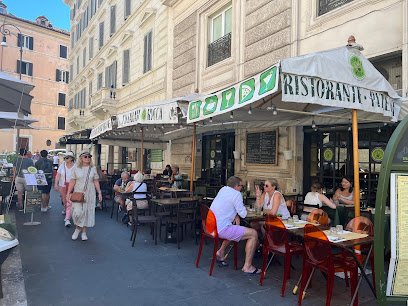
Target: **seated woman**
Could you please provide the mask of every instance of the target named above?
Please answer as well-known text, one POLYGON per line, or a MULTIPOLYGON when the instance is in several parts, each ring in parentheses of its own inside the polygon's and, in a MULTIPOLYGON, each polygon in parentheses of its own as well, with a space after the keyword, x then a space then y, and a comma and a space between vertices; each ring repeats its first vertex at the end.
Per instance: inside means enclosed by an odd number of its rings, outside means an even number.
POLYGON ((304 200, 304 204, 311 205, 316 205, 316 207, 307 207, 307 206, 303 208, 303 212, 301 216, 301 220, 306 220, 309 213, 313 211, 313 210, 317 208, 321 208, 324 204, 325 205, 333 209, 336 209, 336 206, 331 199, 328 199, 325 195, 321 194, 323 193, 323 186, 321 183, 317 182, 311 185, 311 192, 307 193, 304 200))
MULTIPOLYGON (((134 177, 134 181, 129 182, 125 190, 126 193, 137 192, 133 195, 136 200, 136 204, 138 209, 147 209, 148 207, 148 203, 146 195, 147 191, 147 187, 146 183, 143 182, 144 178, 143 174, 141 172, 137 172, 134 177)), ((132 216, 130 212, 131 212, 133 207, 131 205, 127 205, 127 211, 129 216, 130 224, 132 223, 132 216)))
MULTIPOLYGON (((266 179, 264 185, 264 193, 260 190, 259 186, 255 186, 256 192, 256 199, 255 206, 263 208, 264 213, 274 215, 281 215, 283 220, 289 219, 290 214, 287 208, 286 203, 282 194, 278 190, 278 183, 276 179, 266 179)), ((254 229, 264 231, 259 222, 252 222, 251 225, 254 229)))
POLYGON ((172 169, 170 165, 169 164, 167 165, 166 166, 162 174, 165 175, 170 176, 172 173, 172 169))
POLYGON ((337 189, 333 197, 333 200, 343 204, 353 205, 355 204, 353 186, 352 187, 352 182, 349 178, 345 177, 342 177, 341 187, 337 189))

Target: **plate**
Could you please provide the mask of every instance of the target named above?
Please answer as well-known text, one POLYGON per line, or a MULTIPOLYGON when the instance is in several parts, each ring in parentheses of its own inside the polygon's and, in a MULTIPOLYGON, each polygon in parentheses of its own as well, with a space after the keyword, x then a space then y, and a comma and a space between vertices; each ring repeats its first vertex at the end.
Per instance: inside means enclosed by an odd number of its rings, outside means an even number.
POLYGON ((27 168, 28 172, 32 174, 36 174, 37 173, 37 169, 35 167, 31 166, 27 168))

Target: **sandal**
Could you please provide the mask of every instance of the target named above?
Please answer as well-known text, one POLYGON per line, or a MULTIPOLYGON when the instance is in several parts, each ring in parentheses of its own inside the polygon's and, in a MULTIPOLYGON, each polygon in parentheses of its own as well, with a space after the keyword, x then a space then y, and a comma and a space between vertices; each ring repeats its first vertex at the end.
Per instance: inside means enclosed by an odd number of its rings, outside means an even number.
POLYGON ((229 267, 229 264, 224 260, 220 260, 216 259, 217 264, 221 267, 229 267))

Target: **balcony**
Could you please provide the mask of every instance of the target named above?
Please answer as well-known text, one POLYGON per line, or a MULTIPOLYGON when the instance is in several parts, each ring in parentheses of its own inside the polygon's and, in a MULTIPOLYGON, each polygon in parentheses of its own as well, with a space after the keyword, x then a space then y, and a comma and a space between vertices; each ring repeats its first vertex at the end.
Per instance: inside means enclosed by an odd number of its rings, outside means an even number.
POLYGON ((90 120, 85 116, 89 114, 89 110, 88 110, 81 108, 70 108, 68 112, 67 119, 68 125, 69 125, 75 128, 82 128, 82 129, 86 127, 86 122, 90 120))
POLYGON ((228 33, 228 34, 218 39, 212 43, 208 45, 208 67, 209 67, 221 61, 230 57, 231 57, 231 33, 228 33))
POLYGON ((106 118, 107 112, 110 116, 116 114, 117 110, 117 105, 119 101, 119 90, 112 88, 102 88, 91 96, 91 105, 90 110, 93 115, 98 118, 102 120, 106 118))

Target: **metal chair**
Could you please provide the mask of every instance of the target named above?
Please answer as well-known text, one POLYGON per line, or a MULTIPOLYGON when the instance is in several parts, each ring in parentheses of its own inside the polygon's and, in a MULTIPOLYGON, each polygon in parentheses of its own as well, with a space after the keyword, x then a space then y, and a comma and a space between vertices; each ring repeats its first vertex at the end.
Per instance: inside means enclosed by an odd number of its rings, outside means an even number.
POLYGON ((141 216, 138 214, 138 210, 136 202, 136 199, 133 198, 132 201, 133 206, 132 211, 132 216, 133 223, 132 221, 133 228, 130 240, 132 241, 132 247, 134 247, 134 245, 137 233, 138 225, 141 224, 150 223, 153 227, 152 233, 152 237, 155 241, 155 245, 157 245, 157 232, 158 218, 154 216, 141 216))

